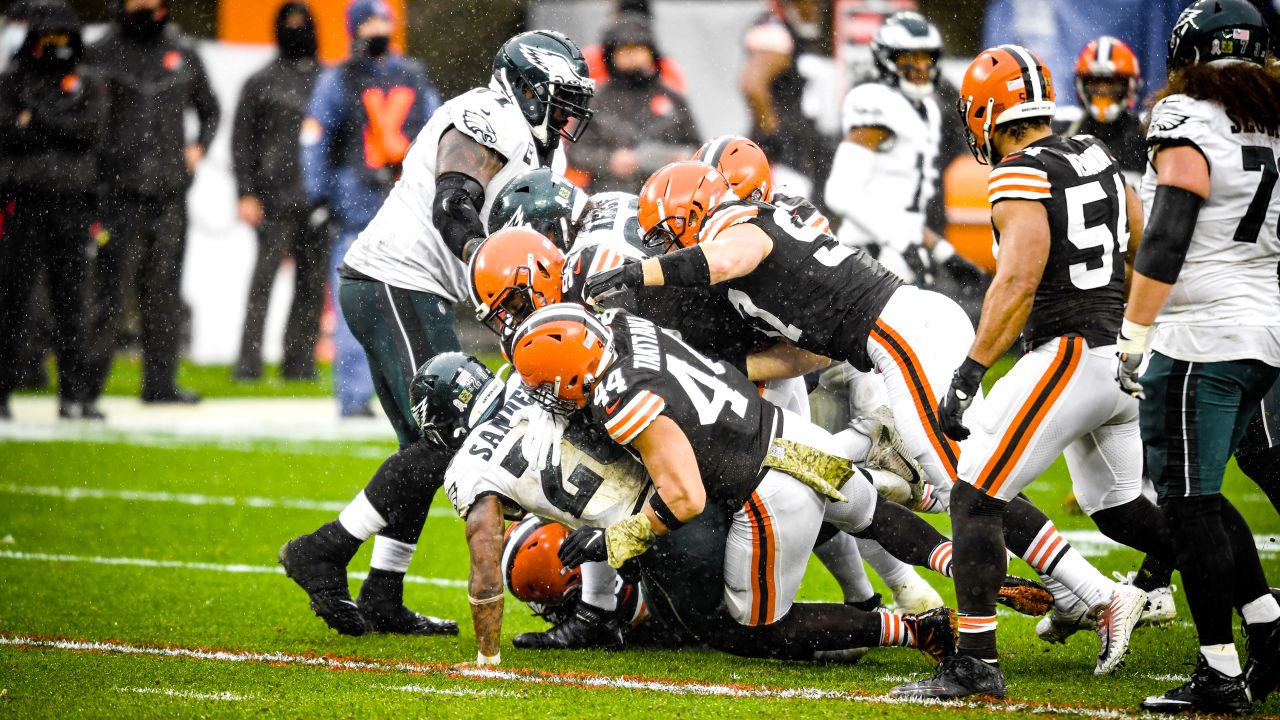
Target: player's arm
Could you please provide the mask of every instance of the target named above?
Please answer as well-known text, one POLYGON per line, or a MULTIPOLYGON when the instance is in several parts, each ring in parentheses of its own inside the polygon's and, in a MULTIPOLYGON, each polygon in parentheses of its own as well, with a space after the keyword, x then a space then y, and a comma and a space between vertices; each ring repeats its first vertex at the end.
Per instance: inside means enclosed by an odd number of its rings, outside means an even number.
POLYGON ((774 344, 767 349, 746 356, 746 376, 753 382, 764 382, 802 376, 814 371, 824 369, 831 365, 831 359, 797 347, 790 343, 783 341, 774 344))
POLYGON ((500 640, 504 594, 501 570, 501 559, 503 535, 503 519, 500 501, 496 495, 484 495, 473 503, 466 517, 466 534, 470 557, 470 567, 468 591, 478 654, 477 662, 481 664, 497 664, 500 660, 500 640))
POLYGON ((1144 227, 1143 209, 1141 201, 1137 194, 1127 182, 1125 185, 1126 205, 1128 221, 1129 239, 1126 255, 1125 280, 1125 289, 1126 297, 1131 287, 1134 264, 1141 244, 1144 227))
POLYGON ((874 212, 876 208, 866 208, 863 189, 874 180, 875 156, 894 135, 888 128, 877 126, 852 127, 837 150, 832 163, 832 169, 824 187, 824 196, 827 206, 844 218, 862 227, 864 231, 873 237, 879 238, 881 233, 875 228, 869 227, 865 222, 868 211, 874 212))
POLYGON ((485 202, 485 189, 494 176, 505 166, 506 160, 497 152, 473 139, 452 126, 442 134, 437 150, 435 202, 433 209, 433 223, 452 252, 465 262, 487 233, 479 213, 485 202))
POLYGON ((751 112, 754 123, 764 133, 771 135, 779 130, 781 124, 773 98, 772 87, 775 78, 790 67, 792 60, 790 54, 761 48, 749 52, 741 77, 740 86, 751 112))
POLYGON ((965 440, 970 432, 963 424, 963 415, 980 389, 981 381, 987 369, 1009 349, 1022 330, 1029 315, 1049 255, 1050 233, 1047 211, 1041 202, 1030 200, 1004 200, 993 205, 992 221, 1000 236, 1000 249, 995 276, 985 296, 976 336, 963 363, 955 372, 950 387, 939 408, 939 424, 947 436, 955 440, 965 440))
POLYGON ((653 500, 645 506, 644 513, 658 536, 667 533, 674 517, 680 525, 702 514, 706 501, 706 495, 693 449, 686 435, 672 419, 660 414, 630 443, 640 454, 644 465, 652 480, 661 502, 656 510, 653 500), (662 503, 669 511, 669 515, 661 509, 662 503))

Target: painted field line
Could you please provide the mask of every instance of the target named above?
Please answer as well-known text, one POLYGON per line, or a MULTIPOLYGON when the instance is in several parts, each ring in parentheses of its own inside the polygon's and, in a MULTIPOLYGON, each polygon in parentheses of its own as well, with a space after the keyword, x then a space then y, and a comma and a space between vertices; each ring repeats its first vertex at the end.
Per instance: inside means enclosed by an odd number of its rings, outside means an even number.
MULTIPOLYGON (((94 488, 1 483, 0 493, 53 498, 70 501, 93 500, 118 500, 122 501, 170 503, 194 506, 216 506, 261 509, 288 509, 339 513, 348 503, 341 501, 326 501, 301 498, 275 498, 256 496, 228 496, 129 489, 94 488)), ((429 516, 458 519, 457 514, 445 506, 429 510, 429 516)))
POLYGON ((886 705, 908 705, 979 710, 1013 714, 1033 714, 1111 719, 1142 716, 1125 710, 1069 705, 1042 705, 1010 702, 916 701, 883 695, 809 687, 781 688, 741 684, 725 684, 620 676, 458 666, 449 664, 260 652, 243 650, 219 650, 113 642, 102 642, 0 634, 0 646, 69 651, 77 653, 112 654, 231 663, 244 663, 279 667, 292 665, 332 670, 383 673, 403 673, 482 681, 510 682, 586 689, 646 691, 676 696, 711 696, 737 698, 831 700, 886 705))
POLYGON ((149 694, 195 700, 208 700, 233 702, 249 699, 244 696, 229 692, 207 693, 177 690, 172 688, 124 687, 115 687, 116 691, 124 693, 149 694))
MULTIPOLYGON (((40 553, 0 550, 0 559, 64 563, 81 563, 114 566, 129 566, 159 569, 174 569, 244 574, 263 574, 284 575, 284 569, 277 565, 266 566, 241 564, 223 564, 139 558, 88 556, 40 553)), ((404 580, 408 583, 450 588, 467 588, 468 582, 463 580, 406 575, 404 580)), ((348 572, 348 579, 364 580, 367 574, 359 572, 348 572)))
POLYGON ((389 690, 430 695, 439 695, 460 697, 477 696, 517 697, 521 694, 502 690, 479 690, 444 688, 409 684, 401 685, 375 685, 370 686, 374 689, 389 690))

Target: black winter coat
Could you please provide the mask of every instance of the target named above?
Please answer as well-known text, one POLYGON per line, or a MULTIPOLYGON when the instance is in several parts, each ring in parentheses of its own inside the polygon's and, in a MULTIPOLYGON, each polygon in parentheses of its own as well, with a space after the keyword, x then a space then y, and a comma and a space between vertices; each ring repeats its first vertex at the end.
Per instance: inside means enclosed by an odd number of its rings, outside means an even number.
POLYGON ((34 70, 17 61, 0 78, 0 198, 31 195, 52 196, 92 195, 96 190, 98 174, 96 156, 102 136, 106 102, 103 85, 90 73, 77 73, 61 76, 34 70))
POLYGON ((322 68, 313 58, 293 59, 278 56, 273 62, 250 78, 244 86, 236 113, 232 138, 232 155, 239 196, 257 196, 267 208, 304 207, 307 203, 302 183, 299 150, 299 130, 306 113, 313 86, 322 68))

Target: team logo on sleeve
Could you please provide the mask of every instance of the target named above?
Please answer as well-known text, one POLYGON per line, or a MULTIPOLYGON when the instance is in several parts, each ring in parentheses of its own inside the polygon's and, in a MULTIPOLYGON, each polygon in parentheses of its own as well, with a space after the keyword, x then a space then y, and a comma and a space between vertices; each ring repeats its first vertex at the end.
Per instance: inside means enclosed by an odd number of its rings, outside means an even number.
POLYGON ((547 74, 549 82, 574 87, 594 87, 594 81, 579 74, 568 57, 535 46, 521 44, 521 51, 528 60, 547 74))
POLYGON ((495 144, 497 141, 497 136, 491 125, 487 119, 479 113, 469 109, 464 111, 462 120, 465 128, 471 132, 481 140, 484 144, 495 144))
POLYGON ((1189 120, 1190 116, 1183 113, 1166 111, 1159 113, 1159 116, 1152 119, 1149 130, 1149 134, 1158 133, 1167 133, 1179 127, 1189 120))

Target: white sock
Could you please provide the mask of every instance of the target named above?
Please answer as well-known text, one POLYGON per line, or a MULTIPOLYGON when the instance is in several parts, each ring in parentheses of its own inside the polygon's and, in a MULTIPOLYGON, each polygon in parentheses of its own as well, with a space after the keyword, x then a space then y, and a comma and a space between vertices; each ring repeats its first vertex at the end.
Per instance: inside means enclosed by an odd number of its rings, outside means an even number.
POLYGON ((1210 667, 1229 677, 1239 676, 1242 672, 1237 651, 1233 644, 1222 644, 1222 645, 1200 646, 1200 653, 1204 656, 1210 667))
POLYGON ((815 547, 813 551, 840 586, 845 602, 857 602, 867 600, 874 594, 874 590, 867 576, 860 551, 860 542, 846 533, 839 532, 826 542, 815 547))
POLYGON ((1090 608, 1109 601, 1116 584, 1104 576, 1093 566, 1059 534, 1052 522, 1046 522, 1023 555, 1023 559, 1040 573, 1050 575, 1086 603, 1090 608))
POLYGON ((589 562, 581 565, 581 571, 582 581, 580 598, 582 602, 607 611, 614 611, 617 606, 617 598, 615 592, 615 582, 618 574, 605 562, 589 562))
POLYGON ((1280 605, 1272 594, 1267 593, 1244 605, 1241 609, 1241 614, 1246 624, 1270 623, 1280 618, 1280 605))
POLYGON ((387 525, 387 521, 375 510, 362 490, 342 511, 337 520, 347 532, 363 542, 381 530, 387 525))
POLYGON ((406 543, 379 535, 374 540, 370 568, 403 574, 407 572, 411 560, 417 545, 406 543))
POLYGON ((1049 576, 1044 574, 1040 574, 1040 580, 1046 587, 1053 596, 1053 601, 1055 610, 1062 613, 1067 613, 1074 607, 1079 598, 1061 583, 1049 576))
POLYGON ((884 583, 891 588, 907 585, 917 580, 923 582, 915 568, 903 562, 892 555, 877 542, 868 540, 857 540, 864 559, 881 578, 884 583))

